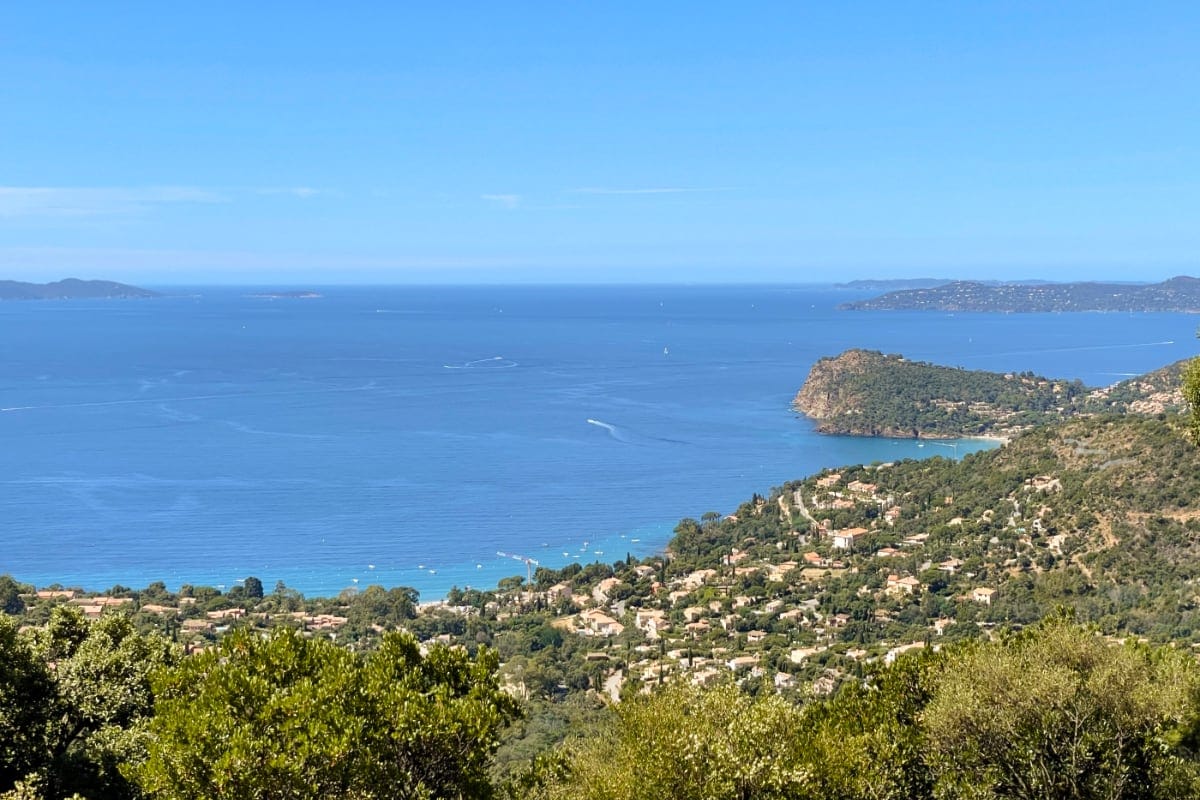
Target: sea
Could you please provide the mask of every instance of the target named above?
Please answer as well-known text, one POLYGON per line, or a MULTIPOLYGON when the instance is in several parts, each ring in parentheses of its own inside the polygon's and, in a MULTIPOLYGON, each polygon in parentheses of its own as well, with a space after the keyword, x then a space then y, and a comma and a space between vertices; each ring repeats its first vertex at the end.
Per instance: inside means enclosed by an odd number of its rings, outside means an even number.
POLYGON ((320 298, 281 297, 279 287, 166 287, 158 300, 0 302, 0 571, 25 582, 103 590, 116 585, 138 588, 156 581, 230 588, 249 575, 320 597, 374 584, 415 587, 423 600, 437 600, 453 586, 485 588, 539 566, 643 557, 662 550, 680 518, 730 512, 753 495, 829 466, 932 457, 956 458, 996 444, 981 440, 930 442, 824 436, 790 406, 815 360, 857 346, 975 370, 1026 371, 1106 385, 1197 353, 1197 317, 1178 314, 1002 314, 840 311, 837 304, 870 294, 822 286, 673 286, 314 287, 320 298))

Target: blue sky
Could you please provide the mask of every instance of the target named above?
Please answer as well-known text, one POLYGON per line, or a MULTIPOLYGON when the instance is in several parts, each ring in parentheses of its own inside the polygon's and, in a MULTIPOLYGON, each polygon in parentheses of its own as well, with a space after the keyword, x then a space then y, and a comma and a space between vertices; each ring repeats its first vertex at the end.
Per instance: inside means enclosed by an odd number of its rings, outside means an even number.
POLYGON ((0 15, 0 277, 43 280, 73 275, 155 283, 278 283, 524 281, 824 281, 858 277, 926 276, 1152 279, 1200 271, 1200 5, 1189 3, 693 3, 12 3, 0 15))

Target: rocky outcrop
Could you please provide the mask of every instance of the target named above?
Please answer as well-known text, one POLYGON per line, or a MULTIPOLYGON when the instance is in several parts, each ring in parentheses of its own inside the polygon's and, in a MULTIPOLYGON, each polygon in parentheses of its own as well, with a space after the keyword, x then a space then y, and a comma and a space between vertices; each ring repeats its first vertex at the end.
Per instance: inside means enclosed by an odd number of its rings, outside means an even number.
POLYGON ((815 363, 801 389, 794 398, 793 407, 817 423, 817 430, 823 433, 900 438, 914 438, 920 434, 916 432, 873 421, 864 411, 868 406, 868 393, 862 389, 864 380, 890 366, 905 361, 901 356, 853 348, 835 357, 825 357, 815 363))

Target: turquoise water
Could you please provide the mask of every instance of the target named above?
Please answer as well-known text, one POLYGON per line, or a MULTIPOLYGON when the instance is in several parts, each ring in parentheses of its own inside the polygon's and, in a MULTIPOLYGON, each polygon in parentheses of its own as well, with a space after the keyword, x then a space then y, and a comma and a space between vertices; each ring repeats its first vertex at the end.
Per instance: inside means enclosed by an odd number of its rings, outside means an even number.
MULTIPOLYGON (((149 301, 2 303, 0 309, 0 569, 26 581, 103 588, 160 581, 230 586, 247 574, 319 595, 369 583, 414 585, 429 600, 455 585, 488 586, 525 566, 501 552, 549 565, 647 554, 662 546, 680 517, 729 511, 752 494, 831 465, 956 453, 944 445, 818 436, 788 406, 815 359, 852 347, 867 347, 974 369, 1025 370, 1103 385, 1196 353, 1195 318, 1182 315, 998 315, 838 312, 836 304, 862 294, 810 287, 325 288, 319 300, 274 300, 246 296, 253 290, 200 288, 149 301)), ((987 445, 962 441, 957 455, 987 445)))

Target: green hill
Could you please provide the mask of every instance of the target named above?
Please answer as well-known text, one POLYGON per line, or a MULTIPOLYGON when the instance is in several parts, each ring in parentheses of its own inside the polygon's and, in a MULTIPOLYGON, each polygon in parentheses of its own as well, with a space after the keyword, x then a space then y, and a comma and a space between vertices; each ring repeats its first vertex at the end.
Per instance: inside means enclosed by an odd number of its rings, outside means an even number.
POLYGON ((43 284, 6 280, 0 281, 0 300, 112 299, 125 299, 158 297, 160 293, 125 284, 110 281, 69 279, 43 284))
POLYGON ((942 366, 867 350, 849 350, 835 357, 818 360, 795 399, 794 407, 815 421, 819 432, 836 434, 906 438, 940 438, 970 436, 1011 436, 1032 426, 1052 423, 1075 415, 1108 412, 1156 413, 1184 407, 1178 384, 1183 362, 1103 389, 1089 389, 1080 382, 1047 378, 1027 373, 995 373, 942 366))

